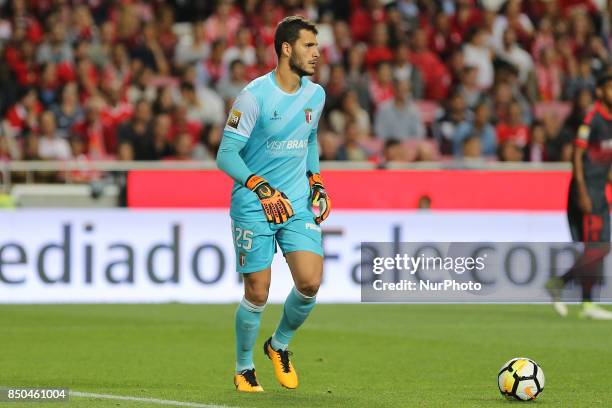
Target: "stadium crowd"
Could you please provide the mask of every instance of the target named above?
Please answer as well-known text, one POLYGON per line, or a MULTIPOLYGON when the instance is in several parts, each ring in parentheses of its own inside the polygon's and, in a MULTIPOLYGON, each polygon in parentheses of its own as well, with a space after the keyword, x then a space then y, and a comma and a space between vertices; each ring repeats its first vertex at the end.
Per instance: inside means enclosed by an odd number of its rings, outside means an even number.
POLYGON ((422 161, 453 159, 519 161, 562 161, 570 158, 572 137, 593 100, 595 77, 607 68, 610 58, 610 8, 605 0, 362 0, 245 0, 241 1, 43 0, 1 0, 0 43, 3 58, 0 67, 0 107, 3 119, 0 131, 0 160, 67 160, 71 158, 133 160, 211 160, 216 156, 228 108, 247 82, 273 69, 276 61, 273 45, 274 26, 286 15, 301 14, 318 23, 321 57, 314 80, 325 87, 327 94, 325 112, 318 126, 321 160, 422 161))

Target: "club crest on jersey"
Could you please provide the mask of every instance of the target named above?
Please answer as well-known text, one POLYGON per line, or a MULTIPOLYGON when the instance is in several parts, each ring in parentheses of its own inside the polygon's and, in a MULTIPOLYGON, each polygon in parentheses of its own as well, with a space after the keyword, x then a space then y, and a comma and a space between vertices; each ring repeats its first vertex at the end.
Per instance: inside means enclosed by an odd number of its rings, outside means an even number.
POLYGON ((305 117, 306 123, 310 123, 312 119, 312 109, 308 108, 304 110, 305 114, 305 117))
POLYGON ((246 263, 246 254, 241 252, 239 255, 239 263, 241 267, 244 267, 246 263))
POLYGON ((269 118, 271 121, 282 120, 282 117, 277 110, 274 110, 273 115, 269 118))

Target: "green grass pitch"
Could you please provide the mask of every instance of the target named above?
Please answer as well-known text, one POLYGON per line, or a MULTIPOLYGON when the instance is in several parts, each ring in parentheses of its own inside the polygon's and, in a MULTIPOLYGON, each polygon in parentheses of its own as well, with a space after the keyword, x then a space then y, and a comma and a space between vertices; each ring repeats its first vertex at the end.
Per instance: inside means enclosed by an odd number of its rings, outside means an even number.
MULTIPOLYGON (((296 390, 283 390, 274 378, 271 366, 261 351, 261 344, 273 331, 282 309, 277 305, 269 305, 265 311, 255 353, 258 378, 267 392, 255 395, 237 394, 232 383, 234 361, 233 320, 235 305, 199 305, 165 304, 157 305, 0 305, 1 346, 0 361, 0 386, 67 387, 75 391, 154 398, 231 406, 265 407, 507 407, 525 404, 505 401, 497 391, 496 373, 504 362, 512 357, 527 356, 541 364, 546 376, 546 386, 539 400, 527 404, 539 407, 612 407, 612 322, 579 321, 574 307, 569 318, 559 319, 547 305, 318 305, 292 342, 293 360, 300 376, 300 387, 296 390)), ((80 398, 72 398, 68 404, 17 403, 1 404, 12 407, 144 407, 161 406, 148 403, 80 398)))

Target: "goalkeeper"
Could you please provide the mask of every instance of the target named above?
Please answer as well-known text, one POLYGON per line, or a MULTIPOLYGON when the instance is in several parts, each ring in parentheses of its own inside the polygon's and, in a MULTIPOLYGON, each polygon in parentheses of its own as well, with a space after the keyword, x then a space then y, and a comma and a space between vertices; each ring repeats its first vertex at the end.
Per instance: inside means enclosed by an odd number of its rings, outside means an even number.
POLYGON ((325 101, 324 89, 305 77, 314 74, 319 55, 315 25, 305 19, 295 16, 286 18, 277 25, 274 43, 279 62, 275 70, 254 80, 243 89, 232 105, 217 158, 218 167, 234 180, 230 212, 237 269, 244 277, 244 296, 238 307, 235 318, 237 362, 234 383, 238 391, 259 392, 264 391, 256 377, 253 359, 253 350, 267 298, 271 279, 271 264, 278 244, 286 259, 295 284, 285 301, 282 317, 274 333, 264 344, 264 353, 271 360, 276 377, 282 386, 291 389, 298 387, 298 377, 289 357, 288 345, 297 330, 305 320, 314 306, 323 271, 323 258, 320 223, 326 219, 331 208, 331 203, 325 191, 320 173, 317 140, 317 126, 325 101))

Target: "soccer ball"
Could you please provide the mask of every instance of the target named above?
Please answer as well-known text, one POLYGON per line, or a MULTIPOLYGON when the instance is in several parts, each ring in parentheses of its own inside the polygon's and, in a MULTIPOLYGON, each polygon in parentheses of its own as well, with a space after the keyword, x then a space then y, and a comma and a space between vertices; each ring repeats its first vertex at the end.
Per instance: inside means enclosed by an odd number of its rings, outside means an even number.
POLYGON ((545 379, 543 371, 536 362, 528 358, 521 357, 512 359, 504 364, 498 374, 498 386, 502 395, 509 399, 514 399, 522 401, 534 400, 544 389, 545 379))

